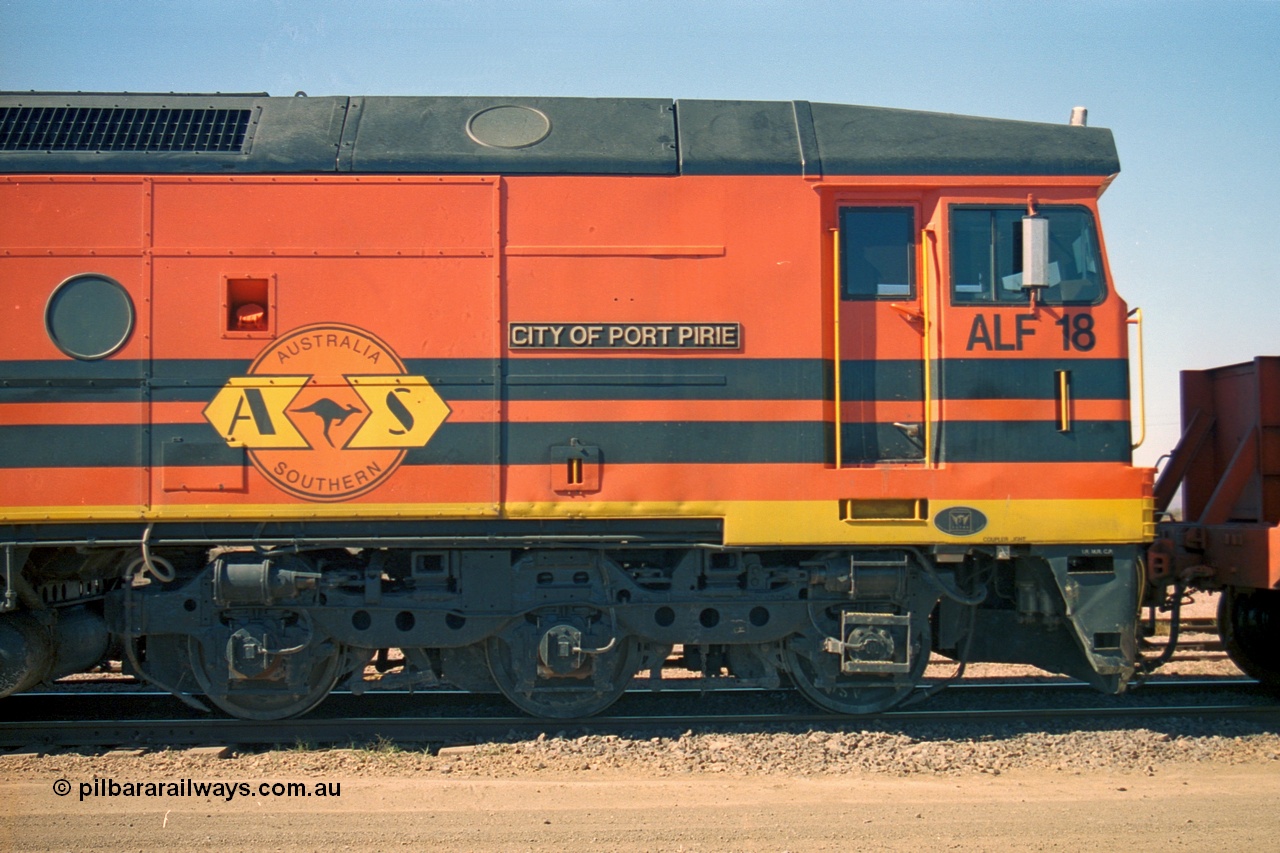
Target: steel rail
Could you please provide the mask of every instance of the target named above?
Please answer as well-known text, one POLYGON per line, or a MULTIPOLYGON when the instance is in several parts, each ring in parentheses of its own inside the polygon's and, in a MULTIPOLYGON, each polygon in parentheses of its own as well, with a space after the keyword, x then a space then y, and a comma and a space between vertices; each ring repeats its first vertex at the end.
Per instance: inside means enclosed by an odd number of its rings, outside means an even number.
POLYGON ((215 744, 226 745, 354 744, 385 740, 403 743, 433 743, 474 742, 571 730, 578 734, 700 729, 723 730, 750 727, 803 726, 866 727, 870 725, 899 725, 918 722, 986 723, 1020 720, 1084 719, 1088 721, 1188 717, 1256 718, 1280 726, 1280 703, 1245 703, 1226 704, 1122 705, 1094 705, 1077 707, 928 709, 908 708, 856 717, 819 712, 794 713, 704 714, 603 716, 581 719, 550 720, 518 716, 468 717, 391 717, 305 718, 274 723, 215 718, 191 719, 24 721, 0 722, 0 746, 39 749, 79 746, 124 746, 177 747, 215 744))
MULTIPOLYGON (((88 699, 111 701, 128 701, 132 699, 162 699, 173 695, 140 682, 107 681, 102 683, 123 685, 119 690, 77 689, 76 684, 99 684, 87 681, 35 689, 0 699, 0 717, 9 716, 8 709, 22 704, 58 700, 77 701, 88 699)), ((1085 683, 1064 677, 1054 677, 1050 680, 1011 679, 991 681, 972 678, 946 686, 941 695, 948 695, 1005 691, 1065 691, 1092 695, 1098 692, 1085 683)), ((703 687, 696 678, 686 679, 664 679, 658 691, 641 681, 625 693, 629 696, 651 696, 657 693, 673 696, 778 693, 793 694, 788 687, 721 686, 703 687)), ((1257 685, 1257 681, 1247 676, 1193 677, 1162 675, 1158 673, 1144 682, 1130 688, 1130 692, 1181 689, 1196 691, 1257 685)), ((383 697, 484 697, 498 694, 478 694, 450 687, 382 690, 372 686, 359 695, 373 701, 383 697)), ((358 695, 345 688, 335 688, 329 697, 352 697, 358 695)), ((926 682, 917 689, 923 690, 933 686, 926 682)))

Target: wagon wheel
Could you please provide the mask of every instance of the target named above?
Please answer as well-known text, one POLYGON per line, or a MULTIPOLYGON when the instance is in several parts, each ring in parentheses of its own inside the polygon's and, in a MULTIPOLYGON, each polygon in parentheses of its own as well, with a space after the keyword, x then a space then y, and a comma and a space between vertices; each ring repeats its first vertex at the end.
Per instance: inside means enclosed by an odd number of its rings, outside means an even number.
POLYGON ((606 650, 583 656, 581 665, 567 672, 555 673, 538 657, 537 648, 545 629, 523 622, 486 641, 486 653, 490 672, 501 693, 515 706, 535 717, 565 719, 592 716, 609 707, 625 692, 643 659, 638 645, 632 638, 620 638, 606 650))
POLYGON ((800 693, 818 707, 841 714, 860 715, 880 713, 903 701, 912 691, 923 675, 930 653, 927 629, 912 629, 910 671, 903 673, 847 674, 840 671, 841 655, 824 650, 824 639, 840 634, 835 619, 822 619, 819 624, 825 629, 821 634, 816 629, 792 636, 783 642, 782 655, 788 672, 800 693))
POLYGON ((188 642, 188 656, 192 671, 202 691, 211 702, 230 715, 242 719, 260 721, 280 720, 301 715, 313 709, 325 699, 347 668, 347 655, 341 645, 326 641, 293 654, 275 656, 257 677, 230 679, 227 657, 222 648, 208 649, 194 636, 188 642))
POLYGON ((1230 659, 1247 674, 1265 684, 1280 685, 1280 590, 1244 589, 1229 587, 1220 598, 1217 619, 1219 632, 1230 659))

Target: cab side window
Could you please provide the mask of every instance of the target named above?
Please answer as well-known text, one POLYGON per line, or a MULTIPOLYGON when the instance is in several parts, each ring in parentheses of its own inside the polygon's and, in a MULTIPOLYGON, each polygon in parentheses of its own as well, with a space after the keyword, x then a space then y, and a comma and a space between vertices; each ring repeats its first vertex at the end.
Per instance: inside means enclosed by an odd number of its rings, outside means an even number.
POLYGON ((845 207, 840 210, 841 295, 844 300, 908 299, 915 295, 915 232, 913 207, 845 207))
MULTIPOLYGON (((1022 220, 1026 208, 1019 207, 951 208, 951 290, 955 304, 1028 303, 1030 294, 1022 286, 1022 220)), ((1049 221, 1049 285, 1038 298, 1043 304, 1096 304, 1102 300, 1105 290, 1099 245, 1093 218, 1088 209, 1072 206, 1042 206, 1036 214, 1049 221)))

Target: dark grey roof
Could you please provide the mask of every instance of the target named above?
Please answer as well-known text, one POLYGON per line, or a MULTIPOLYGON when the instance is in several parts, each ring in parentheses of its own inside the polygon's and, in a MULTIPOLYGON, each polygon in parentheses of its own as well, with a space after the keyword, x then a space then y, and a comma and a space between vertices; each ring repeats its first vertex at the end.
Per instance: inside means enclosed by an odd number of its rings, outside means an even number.
POLYGON ((262 95, 0 93, 0 172, 179 173, 448 173, 673 175, 677 174, 870 175, 1114 175, 1120 168, 1110 130, 872 107, 794 102, 582 98, 420 97, 269 97, 262 95))

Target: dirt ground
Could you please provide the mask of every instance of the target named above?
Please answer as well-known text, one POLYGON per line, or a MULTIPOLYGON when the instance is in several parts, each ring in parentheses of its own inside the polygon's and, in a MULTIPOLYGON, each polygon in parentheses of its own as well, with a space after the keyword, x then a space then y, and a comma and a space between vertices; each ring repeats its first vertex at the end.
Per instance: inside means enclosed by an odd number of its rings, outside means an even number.
MULTIPOLYGON (((692 775, 681 779, 644 778, 633 769, 625 773, 540 774, 516 779, 366 777, 312 777, 340 796, 285 799, 259 796, 213 797, 87 797, 81 801, 78 777, 67 796, 55 795, 53 778, 0 782, 0 848, 8 850, 375 850, 406 849, 563 851, 568 850, 919 850, 1260 850, 1279 849, 1274 804, 1280 800, 1280 775, 1274 761, 1226 767, 1176 766, 1144 771, 1079 773, 1030 770, 960 776, 894 778, 871 774, 814 778, 692 775)), ((231 768, 204 780, 247 781, 255 790, 266 778, 242 779, 231 768)), ((103 778, 113 776, 110 756, 104 756, 96 772, 103 778)))

